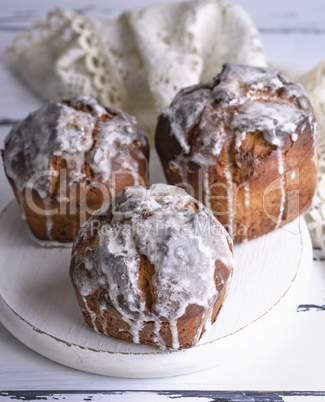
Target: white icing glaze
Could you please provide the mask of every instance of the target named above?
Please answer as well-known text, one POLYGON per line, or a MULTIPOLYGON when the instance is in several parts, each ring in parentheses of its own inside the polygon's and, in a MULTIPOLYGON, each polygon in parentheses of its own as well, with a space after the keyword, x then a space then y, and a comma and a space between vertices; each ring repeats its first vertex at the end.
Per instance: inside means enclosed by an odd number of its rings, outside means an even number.
MULTIPOLYGON (((189 163, 194 161, 202 173, 203 192, 210 196, 209 182, 207 173, 210 167, 214 168, 222 151, 233 141, 235 150, 240 153, 240 148, 248 133, 260 132, 266 142, 276 147, 274 151, 278 162, 278 172, 280 176, 285 173, 283 151, 286 137, 290 136, 292 143, 296 142, 305 125, 309 125, 313 134, 313 148, 315 163, 317 163, 315 122, 311 104, 301 84, 289 83, 283 75, 273 69, 231 64, 226 64, 221 73, 216 76, 213 82, 204 83, 182 90, 175 98, 170 107, 163 112, 162 116, 169 120, 171 133, 177 140, 183 150, 170 163, 177 169, 185 183, 188 176, 186 170, 189 163), (189 134, 190 128, 195 125, 199 128, 194 141, 189 134)), ((230 160, 224 171, 224 176, 227 186, 231 190, 233 182, 231 165, 235 162, 230 160)), ((282 219, 285 201, 284 180, 281 177, 281 202, 278 220, 282 219)), ((233 205, 228 198, 228 224, 234 221, 233 205)), ((237 167, 242 169, 241 162, 236 160, 237 167)), ((245 203, 245 208, 250 208, 245 203)))
POLYGON ((227 198, 228 218, 228 231, 231 237, 233 236, 234 232, 234 208, 233 189, 233 185, 232 178, 231 167, 232 166, 228 165, 225 170, 224 173, 226 179, 227 187, 227 198))
POLYGON ((98 332, 98 328, 96 322, 96 314, 92 311, 91 310, 88 305, 87 299, 84 297, 82 297, 86 310, 90 317, 92 325, 93 325, 94 329, 98 332))
POLYGON ((297 128, 300 124, 305 123, 310 119, 306 112, 296 108, 290 104, 282 103, 281 104, 262 101, 255 101, 244 105, 238 108, 238 113, 235 113, 231 122, 231 128, 235 130, 245 129, 249 132, 253 132, 257 131, 262 133, 265 141, 277 147, 276 153, 278 162, 278 172, 281 176, 280 181, 281 200, 280 201, 279 214, 276 227, 280 227, 283 217, 284 208, 286 200, 284 173, 285 172, 283 151, 284 141, 283 133, 290 135, 293 142, 297 141, 298 137, 297 128))
POLYGON ((246 138, 246 131, 241 131, 243 132, 238 131, 237 133, 236 131, 235 147, 238 152, 240 149, 240 147, 242 143, 246 138))
MULTIPOLYGON (((146 146, 147 142, 144 132, 140 129, 134 118, 115 108, 106 109, 97 103, 94 99, 85 96, 64 100, 62 104, 51 102, 43 106, 38 110, 16 125, 9 134, 5 142, 4 163, 7 175, 14 181, 18 191, 18 196, 22 197, 25 188, 31 186, 29 180, 32 176, 41 172, 46 172, 33 182, 32 188, 36 190, 45 203, 47 199, 53 198, 53 191, 56 191, 55 197, 58 202, 65 203, 69 201, 69 191, 73 192, 72 183, 86 181, 84 169, 86 163, 96 176, 93 180, 105 183, 112 179, 113 169, 113 164, 117 164, 119 171, 129 171, 134 176, 134 183, 139 184, 138 175, 139 167, 136 159, 145 159, 141 146, 146 146), (52 178, 59 175, 58 168, 53 165, 53 157, 61 157, 64 162, 64 173, 59 177, 60 183, 59 189, 52 189, 52 178)), ((52 218, 47 215, 46 222, 48 235, 51 231, 52 218)), ((48 206, 44 204, 46 210, 48 206)))
POLYGON ((51 219, 51 215, 49 213, 51 199, 43 198, 43 200, 44 210, 47 211, 46 215, 46 228, 47 238, 51 241, 53 240, 51 232, 52 231, 53 223, 51 219))
POLYGON ((244 186, 244 195, 245 213, 245 223, 246 227, 245 234, 246 232, 245 241, 249 240, 248 239, 248 230, 250 226, 250 219, 251 214, 250 207, 250 192, 249 183, 245 183, 244 186))
MULTIPOLYGON (((246 228, 245 232, 246 234, 244 242, 248 240, 247 234, 248 236, 248 229, 250 225, 250 204, 249 183, 244 183, 243 186, 244 195, 245 217, 245 224, 246 228)), ((240 148, 243 142, 246 138, 246 131, 236 131, 235 136, 236 134, 235 143, 235 150, 240 153, 240 148)), ((237 159, 236 163, 239 168, 243 167, 242 166, 241 162, 237 159)), ((232 205, 232 209, 233 211, 233 207, 232 205)))
POLYGON ((101 230, 97 233, 98 243, 91 251, 88 247, 83 258, 75 252, 76 268, 73 274, 74 283, 83 297, 89 296, 101 285, 108 291, 109 301, 129 325, 129 331, 135 343, 139 342, 139 333, 146 321, 154 321, 155 342, 160 347, 166 347, 159 333, 162 316, 168 321, 172 335, 172 348, 179 349, 179 342, 177 328, 177 321, 185 313, 188 306, 193 305, 201 306, 204 310, 204 320, 195 340, 198 340, 205 323, 211 319, 212 307, 218 296, 215 281, 215 265, 217 260, 221 261, 231 273, 233 263, 232 254, 228 246, 229 236, 210 211, 191 197, 183 189, 158 183, 147 190, 139 186, 125 188, 118 196, 96 213, 82 226, 75 244, 83 242, 91 229, 93 221, 100 217, 112 215, 111 222, 101 223, 101 230), (145 298, 138 284, 139 276, 139 259, 144 255, 154 267, 154 273, 151 279, 151 284, 154 290, 153 306, 148 310, 145 298), (198 212, 184 206, 193 201, 199 206, 198 212), (80 264, 84 264, 85 268, 80 270, 80 264))
POLYGON ((277 152, 278 158, 278 173, 281 175, 283 175, 284 171, 284 165, 283 154, 281 148, 278 148, 277 152))
POLYGON ((227 107, 244 103, 248 99, 252 100, 258 98, 264 97, 264 95, 258 93, 267 90, 274 92, 278 89, 283 87, 285 82, 287 82, 286 78, 282 75, 274 70, 266 67, 255 67, 251 66, 227 63, 225 64, 222 72, 214 78, 217 84, 213 90, 213 95, 218 104, 222 106, 227 107))
POLYGON ((200 116, 211 98, 211 87, 212 83, 200 84, 190 88, 190 91, 186 89, 181 91, 175 98, 172 104, 172 107, 165 109, 162 114, 164 117, 168 118, 171 124, 171 129, 173 134, 177 139, 179 143, 186 153, 190 152, 190 147, 183 133, 188 133, 195 124, 199 120, 200 116), (184 108, 188 111, 188 115, 185 119, 182 111, 184 108), (179 99, 181 99, 181 103, 178 103, 179 99))
POLYGON ((89 96, 80 96, 70 99, 66 100, 72 107, 85 106, 86 106, 87 111, 93 116, 97 118, 99 118, 107 114, 107 110, 101 105, 93 98, 89 96))
POLYGON ((284 175, 284 163, 283 152, 280 146, 277 150, 278 162, 278 171, 281 176, 280 178, 280 182, 281 198, 280 203, 279 214, 278 219, 276 224, 276 228, 279 228, 281 224, 283 216, 284 208, 286 200, 285 186, 284 175))
POLYGON ((209 166, 204 166, 203 164, 203 167, 201 171, 202 177, 203 188, 205 192, 205 196, 204 203, 210 208, 211 208, 211 204, 210 199, 211 201, 211 195, 209 181, 209 166))
POLYGON ((231 123, 232 129, 239 130, 244 128, 249 132, 253 132, 258 131, 262 133, 265 141, 277 147, 276 153, 278 164, 278 172, 281 176, 280 181, 281 200, 280 201, 279 213, 276 228, 280 227, 283 217, 284 208, 286 200, 284 173, 285 172, 283 151, 284 141, 283 133, 289 134, 294 142, 298 139, 298 134, 296 133, 297 127, 308 119, 305 112, 295 108, 289 104, 279 104, 261 101, 256 101, 251 103, 247 103, 238 109, 238 113, 234 114, 231 123))
MULTIPOLYGON (((66 161, 68 171, 74 170, 74 176, 73 181, 79 181, 84 175, 82 172, 82 167, 84 164, 85 153, 91 149, 93 145, 93 133, 96 123, 96 119, 90 114, 82 111, 78 111, 66 105, 62 105, 56 127, 55 134, 55 144, 52 149, 50 149, 48 153, 38 156, 43 159, 42 165, 50 165, 52 155, 61 157, 66 161)), ((38 165, 37 163, 33 168, 37 172, 38 165)))
MULTIPOLYGON (((135 118, 132 117, 120 111, 119 114, 108 120, 99 123, 98 128, 98 132, 96 138, 96 145, 89 153, 87 157, 87 162, 94 172, 103 176, 104 182, 111 178, 112 170, 112 162, 120 164, 120 170, 130 171, 132 173, 137 173, 139 168, 138 163, 132 155, 129 148, 134 141, 138 139, 138 127, 135 118)), ((134 175, 135 184, 139 184, 139 180, 137 174, 134 175)), ((138 157, 143 160, 145 157, 142 153, 138 152, 138 157)))
POLYGON ((232 117, 230 127, 237 131, 253 132, 257 131, 262 133, 264 138, 268 143, 281 148, 283 144, 283 137, 284 133, 291 136, 298 135, 296 132, 298 126, 307 120, 309 116, 303 111, 298 109, 287 103, 277 103, 262 101, 255 101, 253 102, 247 102, 246 104, 239 107, 232 117))

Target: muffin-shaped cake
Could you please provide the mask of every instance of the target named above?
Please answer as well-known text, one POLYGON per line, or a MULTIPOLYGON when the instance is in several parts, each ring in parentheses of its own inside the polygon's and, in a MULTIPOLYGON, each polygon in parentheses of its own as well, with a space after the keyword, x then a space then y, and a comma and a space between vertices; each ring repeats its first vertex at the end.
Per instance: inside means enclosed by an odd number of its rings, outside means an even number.
POLYGON ((208 327, 214 322, 225 298, 233 269, 232 244, 231 238, 209 209, 191 197, 182 189, 164 184, 156 184, 147 189, 137 186, 126 188, 97 212, 83 225, 73 246, 70 273, 73 284, 85 321, 97 331, 121 340, 164 348, 180 349, 194 346, 208 327))
POLYGON ((225 226, 235 242, 241 242, 267 233, 293 220, 308 208, 315 192, 317 173, 316 144, 316 126, 312 107, 301 84, 289 83, 284 76, 274 69, 231 64, 225 64, 222 71, 212 81, 206 82, 181 90, 167 109, 160 115, 156 131, 156 145, 168 182, 175 185, 181 185, 192 195, 210 207, 220 222, 225 226))
POLYGON ((132 116, 112 107, 103 107, 90 97, 80 97, 61 101, 62 103, 49 102, 15 126, 7 137, 3 154, 5 171, 29 227, 37 239, 63 242, 70 242, 74 240, 81 226, 90 215, 125 187, 132 185, 147 185, 148 144, 146 136, 132 116))

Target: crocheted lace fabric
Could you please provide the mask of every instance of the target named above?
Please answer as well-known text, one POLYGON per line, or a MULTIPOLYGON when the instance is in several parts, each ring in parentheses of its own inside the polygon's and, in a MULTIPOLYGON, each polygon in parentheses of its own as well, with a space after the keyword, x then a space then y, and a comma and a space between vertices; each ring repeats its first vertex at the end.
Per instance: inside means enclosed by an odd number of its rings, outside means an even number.
POLYGON ((122 108, 137 117, 138 121, 149 134, 153 135, 157 116, 170 102, 180 89, 203 80, 208 80, 218 72, 226 61, 247 64, 266 65, 258 31, 246 13, 237 4, 231 4, 224 0, 193 0, 188 2, 157 5, 141 10, 124 12, 118 19, 92 18, 71 11, 59 9, 49 13, 46 21, 32 26, 28 33, 17 36, 11 49, 12 66, 30 87, 43 99, 57 99, 82 93, 97 98, 100 102, 122 108))
MULTIPOLYGON (((46 21, 33 25, 28 32, 17 36, 10 49, 12 67, 38 96, 45 100, 67 97, 83 94, 92 96, 103 103, 118 107, 136 116, 140 124, 149 134, 152 140, 157 117, 164 108, 168 106, 175 95, 180 89, 211 78, 220 71, 223 63, 228 62, 257 65, 267 65, 262 47, 259 33, 250 18, 241 7, 225 0, 191 0, 186 2, 157 5, 141 10, 124 12, 118 19, 92 18, 67 10, 58 9, 48 14, 46 21)), ((320 173, 318 190, 313 207, 306 217, 314 242, 325 250, 325 82, 325 64, 321 64, 301 79, 314 105, 319 129, 319 149, 320 173)))

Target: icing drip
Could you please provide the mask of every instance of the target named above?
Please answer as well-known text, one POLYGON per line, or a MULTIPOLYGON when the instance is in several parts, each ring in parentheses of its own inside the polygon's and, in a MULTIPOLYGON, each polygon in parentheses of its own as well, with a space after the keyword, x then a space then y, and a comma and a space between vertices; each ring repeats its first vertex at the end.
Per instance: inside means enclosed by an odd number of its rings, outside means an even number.
POLYGON ((284 172, 283 157, 282 151, 280 147, 279 147, 277 151, 278 161, 278 173, 281 175, 283 175, 284 172))
POLYGON ((49 214, 50 204, 51 200, 49 199, 43 198, 43 200, 44 210, 47 211, 46 216, 46 229, 47 237, 50 241, 53 240, 51 232, 52 230, 53 223, 51 219, 51 215, 49 214))
MULTIPOLYGON (((98 244, 92 249, 88 248, 83 257, 76 253, 72 256, 76 259, 76 269, 73 274, 73 279, 77 288, 83 297, 91 296, 100 286, 108 290, 108 301, 121 314, 123 319, 129 326, 129 331, 135 343, 139 343, 140 332, 146 322, 153 322, 154 342, 161 348, 167 347, 160 334, 162 316, 168 321, 172 337, 172 348, 176 349, 180 348, 177 327, 179 318, 185 314, 188 307, 192 305, 202 307, 204 319, 196 337, 197 342, 206 323, 211 317, 212 308, 219 294, 215 281, 216 260, 222 262, 230 273, 233 265, 232 255, 227 240, 229 236, 210 211, 187 194, 184 190, 171 186, 160 184, 151 187, 147 190, 139 186, 125 188, 118 196, 96 213, 82 226, 75 244, 82 242, 87 238, 93 221, 101 217, 101 223, 103 216, 111 216, 109 224, 104 223, 98 232, 98 244), (153 302, 149 309, 143 293, 139 286, 139 267, 142 258, 146 258, 154 268, 151 283, 153 302), (193 202, 199 207, 198 211, 186 206, 193 202)), ((226 279, 220 278, 221 283, 226 279)), ((104 321, 103 326, 109 325, 104 321)))
POLYGON ((93 328, 97 331, 95 332, 99 332, 98 329, 96 322, 96 314, 90 309, 86 298, 84 297, 82 297, 86 310, 90 317, 93 328))
POLYGON ((283 144, 283 137, 284 133, 291 136, 295 136, 298 135, 296 131, 298 126, 309 118, 304 111, 294 108, 292 105, 283 103, 276 103, 261 101, 255 101, 246 104, 239 107, 237 113, 234 114, 231 121, 231 128, 235 130, 244 130, 247 132, 254 132, 258 131, 262 133, 265 141, 280 148, 283 144))
POLYGON ((205 195, 204 202, 210 209, 211 207, 211 201, 210 203, 211 195, 209 181, 209 166, 204 166, 201 171, 203 176, 202 178, 203 188, 205 195))
MULTIPOLYGON (((314 159, 317 164, 315 121, 311 104, 301 84, 289 83, 283 75, 273 69, 231 64, 225 64, 221 73, 216 76, 212 82, 203 83, 180 91, 170 106, 162 114, 169 122, 171 133, 177 139, 182 150, 171 162, 181 173, 181 177, 187 181, 186 168, 192 161, 196 164, 198 170, 202 171, 202 179, 203 193, 207 195, 206 200, 211 198, 208 176, 209 168, 214 169, 225 164, 224 157, 233 144, 236 153, 240 155, 242 143, 246 140, 247 133, 253 134, 260 133, 266 142, 274 147, 271 151, 272 155, 276 155, 278 163, 278 173, 282 176, 286 173, 283 164, 284 157, 283 153, 288 136, 293 144, 297 142, 305 124, 310 126, 313 134, 314 159), (197 130, 193 136, 191 131, 194 126, 197 130)), ((228 188, 228 209, 229 217, 228 222, 231 232, 235 217, 234 206, 230 198, 233 191, 232 160, 229 165, 226 164, 223 175, 228 188)), ((285 199, 284 180, 281 176, 281 203, 278 222, 282 221, 285 199)), ((249 216, 249 182, 244 187, 246 216, 249 216)), ((242 161, 239 157, 236 164, 239 169, 243 168, 242 161)), ((197 198, 201 199, 200 195, 196 194, 197 198)), ((205 201, 209 207, 209 202, 205 201)))
MULTIPOLYGON (((244 195, 245 216, 245 222, 246 228, 245 232, 246 234, 244 242, 248 240, 247 234, 248 236, 248 229, 250 225, 250 202, 249 189, 249 185, 248 183, 244 183, 243 187, 244 195)), ((236 132, 235 147, 235 149, 238 153, 240 150, 240 148, 243 142, 246 138, 246 131, 241 131, 243 132, 236 132)), ((241 169, 241 162, 237 161, 236 160, 237 167, 238 165, 241 169)))
POLYGON ((231 166, 229 165, 228 165, 224 172, 225 178, 226 176, 227 186, 227 196, 228 216, 228 231, 231 237, 233 236, 234 230, 234 218, 233 187, 231 170, 231 166))
POLYGON ((289 104, 279 104, 261 101, 256 101, 247 104, 239 108, 237 113, 233 116, 231 124, 232 129, 239 129, 243 128, 250 132, 260 131, 267 142, 277 147, 276 153, 278 164, 278 172, 280 176, 280 186, 281 196, 279 213, 276 228, 280 227, 283 217, 284 208, 286 200, 284 174, 284 157, 283 155, 284 139, 283 132, 289 135, 294 143, 298 138, 297 128, 300 124, 307 123, 310 119, 304 111, 295 108, 289 104))
POLYGON ((280 177, 280 183, 281 197, 279 213, 278 220, 275 228, 279 228, 281 224, 283 216, 284 209, 286 198, 285 189, 284 184, 285 186, 284 179, 284 173, 283 156, 282 149, 279 147, 277 151, 278 161, 278 171, 281 176, 280 177))
MULTIPOLYGON (((13 180, 21 198, 26 188, 30 186, 29 180, 33 175, 45 172, 33 184, 33 189, 37 191, 41 198, 53 197, 54 191, 56 201, 65 203, 69 201, 69 193, 75 191, 71 185, 77 182, 82 182, 87 179, 85 171, 88 166, 95 175, 92 180, 108 182, 112 178, 115 165, 119 171, 130 172, 133 176, 135 184, 140 184, 137 174, 139 170, 137 159, 145 159, 142 148, 147 146, 146 136, 137 124, 135 118, 115 108, 104 108, 92 98, 83 96, 65 100, 61 103, 49 102, 15 126, 9 134, 5 143, 4 163, 7 176, 13 180), (60 187, 53 186, 53 178, 59 175, 60 169, 65 169, 60 178, 60 187), (56 163, 58 157, 61 162, 56 163)), ((49 226, 51 217, 47 217, 49 226)))
POLYGON ((246 136, 246 131, 242 131, 244 132, 236 132, 236 136, 235 145, 236 150, 239 151, 241 145, 244 140, 245 140, 246 136))
MULTIPOLYGON (((87 161, 89 165, 95 173, 103 176, 103 180, 106 181, 110 179, 113 171, 112 164, 114 163, 119 165, 121 170, 137 173, 139 169, 138 163, 132 155, 129 148, 138 136, 138 127, 136 121, 133 117, 129 116, 122 112, 118 112, 120 113, 109 120, 107 120, 99 123, 97 136, 96 137, 96 146, 89 153, 87 157, 87 161)), ((133 175, 136 184, 140 184, 137 174, 133 175)), ((144 159, 145 157, 142 153, 138 153, 139 159, 144 159)))
POLYGON ((21 214, 21 219, 25 221, 26 221, 26 217, 27 218, 24 210, 23 201, 22 197, 19 197, 18 201, 19 203, 21 214))
POLYGON ((160 334, 161 325, 159 321, 157 319, 154 323, 154 332, 156 339, 155 337, 155 342, 157 346, 158 346, 162 349, 166 349, 166 344, 164 340, 160 334))
MULTIPOLYGON (((104 316, 103 314, 105 310, 105 306, 104 305, 100 305, 99 307, 99 311, 101 320, 102 321, 104 320, 104 316)), ((101 330, 104 334, 108 336, 108 334, 105 326, 101 326, 101 330)))
POLYGON ((186 140, 183 132, 187 133, 195 125, 211 97, 210 88, 212 83, 206 83, 204 84, 199 84, 188 90, 186 89, 181 91, 175 98, 171 107, 164 110, 162 114, 164 117, 168 118, 171 123, 172 134, 176 137, 183 150, 188 154, 190 150, 190 146, 186 140), (187 110, 188 114, 186 118, 182 112, 183 108, 187 110), (181 103, 177 102, 181 98, 181 103))
POLYGON ((250 207, 250 195, 249 190, 250 192, 249 185, 250 184, 246 184, 244 187, 244 200, 245 204, 246 226, 246 236, 245 241, 249 240, 248 239, 248 230, 250 226, 250 218, 251 214, 250 207))
MULTIPOLYGON (((177 320, 173 319, 171 320, 170 321, 170 329, 172 337, 172 345, 173 349, 178 349, 180 345, 179 344, 178 335, 177 324, 177 320)), ((196 342, 196 338, 194 341, 194 345, 196 342)))

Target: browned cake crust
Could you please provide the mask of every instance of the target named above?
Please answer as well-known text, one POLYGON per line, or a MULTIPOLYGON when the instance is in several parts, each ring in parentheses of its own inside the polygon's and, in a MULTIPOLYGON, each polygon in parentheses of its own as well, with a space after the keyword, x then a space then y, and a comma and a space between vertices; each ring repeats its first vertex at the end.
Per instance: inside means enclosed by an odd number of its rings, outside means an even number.
POLYGON ((125 187, 137 184, 146 186, 148 178, 148 164, 149 150, 146 136, 132 116, 114 108, 102 107, 94 100, 88 97, 80 97, 64 100, 60 103, 50 102, 15 126, 6 140, 3 156, 6 174, 29 227, 34 235, 41 240, 51 240, 61 242, 70 242, 74 240, 81 226, 95 211, 125 187), (35 177, 32 187, 26 183, 35 177), (46 172, 38 178, 34 175, 40 172, 46 172))
MULTIPOLYGON (((129 342, 133 342, 133 337, 130 332, 130 325, 124 321, 122 315, 114 308, 108 305, 104 311, 100 312, 97 301, 102 289, 99 292, 83 299, 80 294, 76 291, 76 295, 86 323, 97 331, 114 338, 129 342), (90 313, 95 314, 95 321, 92 320, 90 313)), ((191 305, 183 316, 178 319, 177 324, 177 329, 179 341, 179 349, 191 348, 197 333, 201 326, 202 320, 202 309, 197 308, 195 305, 191 305)), ((144 345, 158 347, 154 330, 154 322, 148 321, 144 323, 139 335, 139 343, 144 345)), ((159 333, 165 344, 165 348, 172 348, 172 336, 169 322, 162 318, 159 333)), ((214 323, 225 299, 227 290, 225 287, 221 292, 213 307, 212 323, 214 323)), ((201 330, 200 339, 203 334, 205 330, 201 330)))
POLYGON ((72 251, 70 274, 77 298, 86 322, 97 331, 121 340, 164 348, 182 349, 194 346, 201 337, 206 327, 215 321, 226 296, 233 268, 231 239, 209 210, 187 195, 185 191, 166 185, 155 185, 147 190, 136 187, 126 188, 114 199, 91 217, 81 229, 72 251), (207 225, 213 230, 213 236, 206 225, 203 234, 195 232, 201 223, 207 225), (140 224, 147 228, 146 236, 139 230, 140 224), (175 232, 173 226, 177 222, 179 232, 175 232), (181 230, 187 226, 185 237, 181 230))
POLYGON ((316 143, 316 127, 312 107, 301 85, 289 83, 286 78, 272 69, 226 64, 221 72, 211 81, 182 90, 175 98, 170 107, 160 115, 155 134, 156 146, 169 184, 182 186, 192 195, 210 207, 218 219, 226 228, 236 242, 252 239, 269 232, 293 220, 309 207, 315 191, 317 174, 316 143))

